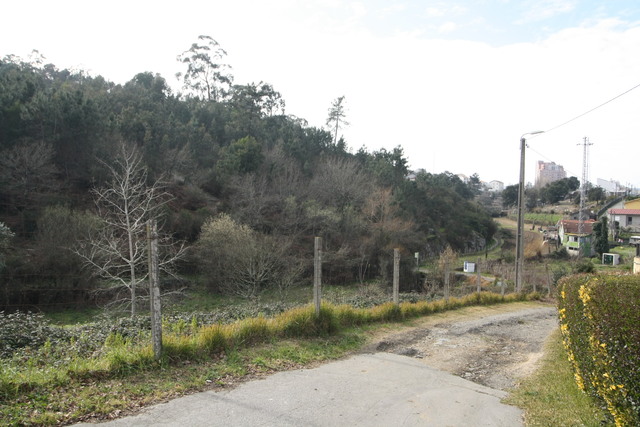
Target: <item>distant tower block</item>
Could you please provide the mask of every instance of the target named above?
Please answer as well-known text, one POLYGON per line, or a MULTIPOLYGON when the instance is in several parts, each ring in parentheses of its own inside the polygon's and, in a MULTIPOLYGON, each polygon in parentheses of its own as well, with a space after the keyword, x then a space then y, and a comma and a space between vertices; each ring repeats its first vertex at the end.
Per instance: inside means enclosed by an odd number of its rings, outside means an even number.
POLYGON ((566 173, 563 166, 557 164, 553 162, 538 161, 537 165, 535 187, 543 187, 548 184, 552 182, 557 181, 561 179, 566 178, 566 173))

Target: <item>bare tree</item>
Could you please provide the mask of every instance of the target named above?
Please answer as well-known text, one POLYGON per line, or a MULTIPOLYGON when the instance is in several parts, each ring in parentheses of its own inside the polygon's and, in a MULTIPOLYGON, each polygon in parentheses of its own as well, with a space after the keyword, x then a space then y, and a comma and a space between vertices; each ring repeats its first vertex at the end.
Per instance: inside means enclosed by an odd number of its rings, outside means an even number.
MULTIPOLYGON (((169 196, 159 181, 147 184, 147 170, 138 151, 123 144, 119 154, 113 165, 102 162, 110 172, 111 180, 105 187, 93 189, 98 216, 101 220, 101 224, 87 240, 82 241, 75 251, 96 274, 108 283, 108 288, 115 291, 122 289, 128 290, 132 317, 136 314, 137 287, 148 276, 146 229, 146 220, 160 217, 160 208, 169 201, 169 196)), ((184 246, 173 245, 166 236, 163 240, 164 253, 159 263, 160 269, 171 274, 173 264, 184 255, 185 250, 184 246)))

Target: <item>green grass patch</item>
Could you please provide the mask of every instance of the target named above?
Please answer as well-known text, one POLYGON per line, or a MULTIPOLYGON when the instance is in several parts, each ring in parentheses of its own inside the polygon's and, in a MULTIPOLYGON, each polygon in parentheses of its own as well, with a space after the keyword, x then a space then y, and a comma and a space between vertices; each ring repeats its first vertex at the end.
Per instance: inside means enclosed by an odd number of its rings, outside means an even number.
POLYGON ((538 226, 555 226, 564 216, 560 214, 540 213, 525 213, 525 219, 524 217, 525 222, 530 223, 534 223, 538 226))
POLYGON ((562 343, 562 337, 560 331, 556 330, 549 338, 545 345, 545 354, 541 360, 538 368, 533 375, 522 381, 506 400, 506 403, 518 406, 525 411, 525 419, 527 427, 548 426, 574 426, 599 427, 613 425, 611 418, 602 409, 598 408, 594 401, 577 387, 572 368, 562 343))

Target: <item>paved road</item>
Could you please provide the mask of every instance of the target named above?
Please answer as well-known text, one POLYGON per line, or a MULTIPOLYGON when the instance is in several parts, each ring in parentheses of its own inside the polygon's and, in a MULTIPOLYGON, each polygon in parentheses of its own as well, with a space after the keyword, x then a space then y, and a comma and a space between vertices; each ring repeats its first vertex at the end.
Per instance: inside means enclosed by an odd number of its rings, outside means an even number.
POLYGON ((265 426, 470 426, 496 426, 515 427, 523 425, 521 411, 517 408, 500 403, 501 398, 506 397, 506 392, 486 387, 429 367, 419 360, 410 357, 386 353, 360 355, 314 368, 277 373, 264 379, 248 382, 230 390, 197 393, 147 408, 140 414, 105 423, 111 426, 265 426))

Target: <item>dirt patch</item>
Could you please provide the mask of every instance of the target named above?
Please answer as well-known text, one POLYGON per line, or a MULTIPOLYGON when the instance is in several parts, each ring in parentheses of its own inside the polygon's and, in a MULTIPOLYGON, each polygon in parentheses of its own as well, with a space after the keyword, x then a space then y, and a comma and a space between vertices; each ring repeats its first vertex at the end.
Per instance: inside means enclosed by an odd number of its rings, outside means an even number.
POLYGON ((536 362, 542 354, 543 343, 549 335, 557 326, 557 312, 554 306, 546 304, 510 304, 490 307, 476 307, 425 318, 409 328, 394 332, 388 331, 374 339, 363 351, 368 352, 388 352, 418 358, 431 367, 437 368, 477 383, 497 389, 504 390, 514 387, 518 379, 528 375, 535 369, 536 362))

